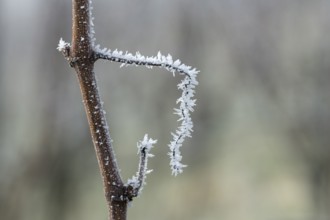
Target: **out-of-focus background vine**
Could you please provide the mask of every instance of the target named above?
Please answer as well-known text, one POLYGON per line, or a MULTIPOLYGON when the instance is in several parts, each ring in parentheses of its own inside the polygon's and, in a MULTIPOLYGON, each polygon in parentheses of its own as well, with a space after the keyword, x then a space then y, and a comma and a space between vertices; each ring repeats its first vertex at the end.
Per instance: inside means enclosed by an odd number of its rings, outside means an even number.
MULTIPOLYGON (((146 133, 158 140, 149 165, 154 171, 148 178, 142 196, 136 199, 129 211, 129 219, 186 220, 326 220, 330 218, 330 8, 330 1, 278 0, 189 0, 147 0, 137 1, 109 0, 94 2, 95 31, 98 43, 105 47, 155 55, 159 50, 201 70, 197 92, 198 101, 193 117, 195 124, 193 138, 183 145, 183 161, 189 166, 182 175, 175 177, 170 175, 167 143, 171 140, 170 132, 176 125, 176 117, 172 114, 179 91, 175 88, 179 78, 174 78, 164 70, 139 68, 119 68, 118 64, 99 61, 95 66, 118 160, 124 177, 128 178, 135 173, 138 161, 136 143, 146 133)), ((71 30, 71 0, 44 1, 38 0, 20 1, 1 0, 0 8, 0 220, 43 220, 106 219, 106 208, 101 181, 76 78, 74 72, 56 49, 60 36, 70 42, 71 30)))

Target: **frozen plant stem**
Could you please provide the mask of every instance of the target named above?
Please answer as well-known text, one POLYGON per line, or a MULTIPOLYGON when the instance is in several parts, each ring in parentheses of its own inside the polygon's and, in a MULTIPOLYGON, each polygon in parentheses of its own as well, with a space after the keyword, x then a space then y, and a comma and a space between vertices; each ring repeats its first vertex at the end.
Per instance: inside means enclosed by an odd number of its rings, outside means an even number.
POLYGON ((98 89, 94 71, 94 64, 96 60, 94 57, 91 21, 90 12, 90 0, 72 0, 72 14, 73 18, 72 31, 72 47, 64 43, 64 56, 69 60, 70 64, 76 71, 82 95, 94 146, 97 157, 100 170, 103 181, 104 190, 109 212, 109 219, 114 220, 126 220, 127 204, 127 200, 122 199, 126 189, 120 176, 118 168, 114 154, 109 131, 98 89))
POLYGON ((198 84, 196 77, 199 71, 183 64, 179 60, 173 61, 170 55, 164 56, 159 52, 157 56, 153 57, 146 57, 137 52, 135 55, 116 50, 100 49, 100 45, 94 46, 94 33, 91 12, 91 0, 72 0, 72 44, 66 43, 61 39, 58 45, 57 49, 62 52, 69 63, 75 70, 79 82, 85 109, 96 154, 103 182, 104 190, 109 212, 108 220, 126 220, 127 210, 127 205, 135 197, 139 195, 145 183, 146 175, 150 172, 147 168, 147 164, 148 158, 154 156, 148 152, 157 141, 150 138, 146 135, 142 141, 138 142, 138 146, 140 158, 139 168, 137 174, 125 184, 123 183, 114 154, 109 131, 102 102, 99 93, 96 79, 94 71, 94 64, 96 60, 101 59, 109 60, 115 62, 120 62, 122 66, 137 65, 145 66, 149 68, 156 67, 164 68, 174 74, 178 73, 185 76, 183 80, 178 84, 178 88, 182 91, 181 97, 177 100, 179 107, 173 112, 179 116, 180 125, 174 134, 172 133, 173 138, 169 145, 170 164, 172 169, 172 174, 176 175, 180 173, 185 166, 181 162, 182 157, 180 152, 180 148, 186 137, 191 137, 193 125, 190 115, 195 105, 194 94, 194 88, 198 84))
MULTIPOLYGON (((153 146, 153 144, 157 143, 157 140, 149 139, 147 134, 146 133, 143 140, 138 143, 138 152, 140 156, 139 168, 138 171, 135 176, 128 180, 127 186, 130 193, 129 194, 134 197, 138 196, 141 192, 144 184, 145 184, 146 174, 150 173, 153 170, 147 170, 147 165, 149 156, 150 157, 151 157, 155 156, 149 153, 150 150, 153 146)), ((131 197, 127 199, 131 200, 131 197)))

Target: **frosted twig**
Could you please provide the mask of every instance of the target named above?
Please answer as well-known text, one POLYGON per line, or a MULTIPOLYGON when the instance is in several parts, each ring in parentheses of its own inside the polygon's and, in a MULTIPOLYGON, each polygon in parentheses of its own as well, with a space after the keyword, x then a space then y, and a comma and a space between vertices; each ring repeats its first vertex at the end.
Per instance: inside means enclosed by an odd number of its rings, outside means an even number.
POLYGON ((104 59, 116 62, 122 63, 120 67, 132 65, 139 66, 141 65, 151 69, 153 66, 164 68, 175 75, 175 71, 186 77, 178 84, 178 88, 182 91, 181 97, 177 100, 177 104, 179 104, 179 108, 174 108, 174 114, 180 115, 178 121, 182 121, 175 133, 172 133, 173 139, 169 145, 170 150, 169 154, 170 158, 170 165, 172 169, 172 174, 176 175, 182 172, 182 169, 187 166, 181 163, 182 157, 180 152, 180 148, 186 137, 191 137, 191 133, 193 130, 193 123, 191 119, 190 112, 192 112, 195 105, 196 100, 193 99, 196 85, 198 85, 196 78, 199 71, 189 66, 182 64, 180 60, 173 61, 172 56, 170 55, 165 56, 158 52, 157 56, 151 57, 142 56, 138 51, 134 56, 132 53, 124 52, 116 50, 112 51, 105 48, 101 50, 99 44, 95 48, 95 59, 104 59))
POLYGON ((73 67, 75 62, 79 59, 75 57, 71 57, 70 50, 71 52, 71 44, 67 42, 66 42, 61 38, 59 41, 57 49, 58 51, 62 52, 62 53, 67 61, 68 61, 71 67, 73 67))
POLYGON ((147 137, 149 136, 146 133, 143 140, 138 142, 137 146, 138 148, 138 153, 140 156, 139 167, 138 171, 135 176, 128 180, 127 185, 131 187, 130 193, 129 194, 131 195, 128 195, 130 201, 131 200, 133 196, 134 197, 138 196, 141 192, 145 183, 146 175, 153 171, 147 169, 147 165, 148 159, 149 157, 153 157, 154 155, 149 153, 150 150, 157 141, 147 137))
POLYGON ((143 56, 139 53, 133 54, 116 50, 100 49, 99 45, 95 46, 94 29, 92 11, 92 0, 72 0, 72 40, 71 44, 60 39, 57 49, 62 52, 69 63, 75 70, 79 82, 84 105, 97 158, 103 181, 104 190, 109 212, 109 219, 113 219, 122 220, 126 219, 127 205, 132 199, 140 194, 142 189, 145 184, 146 175, 152 171, 147 171, 147 166, 148 158, 154 156, 148 152, 157 141, 152 139, 145 135, 143 140, 138 142, 138 146, 140 156, 139 169, 135 176, 129 180, 127 184, 123 183, 116 160, 111 142, 110 134, 103 109, 94 71, 94 64, 97 59, 104 59, 122 63, 121 66, 137 65, 143 65, 149 68, 156 66, 164 68, 175 75, 175 71, 184 76, 184 79, 178 84, 178 88, 182 91, 181 97, 177 100, 178 108, 174 110, 179 116, 180 125, 174 134, 172 132, 173 140, 169 143, 172 173, 175 175, 182 172, 182 168, 186 166, 180 163, 182 158, 180 148, 185 138, 191 136, 193 125, 190 115, 195 105, 194 94, 194 89, 198 83, 196 77, 199 71, 181 63, 180 59, 173 62, 171 55, 163 56, 160 52, 154 57, 147 57, 143 56))

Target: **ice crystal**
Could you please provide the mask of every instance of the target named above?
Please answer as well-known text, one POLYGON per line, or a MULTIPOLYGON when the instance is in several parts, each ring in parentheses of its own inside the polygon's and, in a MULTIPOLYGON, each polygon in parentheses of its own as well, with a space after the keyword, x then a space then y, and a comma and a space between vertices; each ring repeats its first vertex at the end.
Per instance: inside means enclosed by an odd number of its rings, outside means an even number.
POLYGON ((61 38, 60 38, 57 49, 58 51, 62 51, 66 49, 68 47, 70 47, 70 44, 66 42, 61 38))
POLYGON ((180 149, 186 137, 191 137, 191 133, 193 130, 193 124, 190 113, 194 110, 194 108, 196 101, 194 98, 195 88, 198 84, 196 78, 199 71, 189 66, 182 64, 180 60, 173 60, 171 55, 164 56, 160 52, 155 56, 148 57, 141 55, 138 51, 134 54, 116 50, 112 51, 105 48, 101 49, 98 44, 95 49, 98 58, 110 60, 110 61, 122 63, 120 67, 133 65, 137 66, 142 65, 152 69, 153 66, 164 68, 175 75, 176 72, 186 77, 178 84, 178 89, 182 91, 181 97, 176 100, 179 107, 174 109, 174 114, 178 114, 180 124, 175 133, 171 133, 173 138, 169 145, 170 150, 169 154, 170 158, 170 165, 172 169, 172 174, 176 175, 182 172, 182 169, 187 166, 181 163, 182 158, 180 149))
POLYGON ((94 36, 95 35, 94 24, 93 22, 94 18, 92 15, 92 11, 93 7, 92 5, 92 1, 90 0, 89 3, 89 11, 88 9, 89 17, 89 25, 90 23, 89 28, 90 28, 89 31, 89 35, 91 42, 90 40, 92 47, 94 47, 95 41, 96 40, 94 36))
POLYGON ((138 195, 141 193, 142 189, 145 184, 146 175, 153 171, 147 169, 148 158, 153 156, 155 155, 149 153, 150 150, 157 141, 150 138, 149 139, 147 134, 145 134, 144 139, 141 141, 137 142, 138 153, 140 156, 139 168, 138 171, 135 176, 128 180, 127 185, 130 185, 133 189, 134 190, 136 195, 138 195))

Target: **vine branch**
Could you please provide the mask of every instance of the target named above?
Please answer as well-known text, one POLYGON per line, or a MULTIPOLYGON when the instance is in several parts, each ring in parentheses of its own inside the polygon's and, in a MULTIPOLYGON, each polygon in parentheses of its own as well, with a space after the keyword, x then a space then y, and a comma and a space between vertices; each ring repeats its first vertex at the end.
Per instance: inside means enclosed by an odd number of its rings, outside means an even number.
POLYGON ((112 51, 106 48, 102 49, 101 50, 99 44, 95 48, 95 59, 103 59, 112 61, 122 63, 121 67, 133 65, 138 66, 145 66, 148 68, 159 67, 164 68, 175 75, 175 71, 186 76, 178 85, 178 89, 182 91, 181 97, 177 101, 179 108, 174 108, 174 114, 177 114, 179 117, 178 121, 182 121, 175 133, 171 133, 173 138, 169 145, 170 151, 168 154, 170 157, 170 165, 172 170, 172 174, 176 175, 183 172, 183 168, 187 166, 181 163, 182 158, 180 149, 186 137, 191 137, 191 133, 193 130, 193 123, 190 114, 193 110, 196 100, 193 99, 195 92, 195 88, 198 84, 196 78, 199 71, 189 66, 182 64, 180 60, 173 61, 172 56, 170 55, 165 56, 158 52, 157 56, 145 57, 138 52, 134 55, 128 52, 124 53, 121 51, 116 50, 112 51))
MULTIPOLYGON (((148 158, 153 156, 155 155, 149 153, 150 150, 153 146, 153 144, 157 143, 157 140, 149 139, 147 133, 144 137, 144 139, 137 144, 138 149, 138 153, 140 156, 139 167, 138 171, 135 176, 128 180, 127 185, 130 192, 130 196, 136 197, 141 193, 143 186, 145 183, 146 175, 153 171, 147 169, 148 158)), ((131 198, 130 197, 127 199, 131 200, 131 198)))
POLYGON ((65 58, 75 70, 79 83, 83 101, 96 154, 100 171, 103 181, 104 190, 109 212, 109 220, 126 220, 127 210, 127 204, 140 194, 146 179, 146 175, 150 172, 147 168, 148 158, 154 156, 148 152, 157 141, 152 139, 145 135, 143 140, 138 143, 140 159, 138 172, 125 185, 122 181, 114 153, 108 125, 99 92, 94 70, 94 63, 99 59, 103 59, 121 63, 121 67, 130 65, 151 67, 161 67, 173 73, 174 76, 176 72, 186 77, 178 84, 178 88, 182 91, 181 97, 177 101, 179 108, 174 108, 174 113, 179 115, 180 124, 175 133, 172 133, 173 138, 169 145, 170 165, 172 169, 172 174, 176 175, 182 172, 182 169, 187 166, 181 163, 182 157, 180 152, 180 148, 186 137, 191 137, 193 125, 190 114, 193 110, 196 100, 193 99, 196 85, 198 85, 196 78, 199 71, 184 64, 179 60, 173 61, 171 55, 163 56, 160 52, 154 57, 146 57, 137 52, 135 55, 116 50, 100 49, 99 45, 95 46, 91 0, 72 0, 72 44, 66 42, 60 39, 57 49, 62 52, 65 58))

